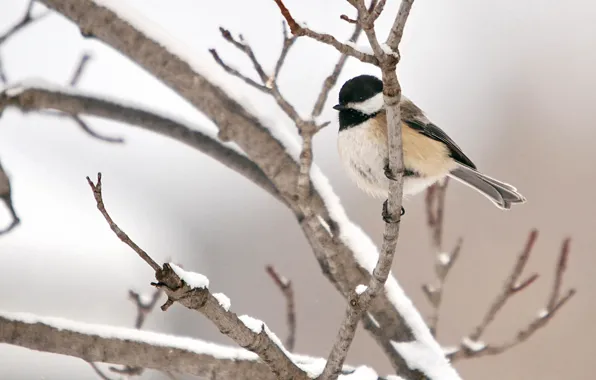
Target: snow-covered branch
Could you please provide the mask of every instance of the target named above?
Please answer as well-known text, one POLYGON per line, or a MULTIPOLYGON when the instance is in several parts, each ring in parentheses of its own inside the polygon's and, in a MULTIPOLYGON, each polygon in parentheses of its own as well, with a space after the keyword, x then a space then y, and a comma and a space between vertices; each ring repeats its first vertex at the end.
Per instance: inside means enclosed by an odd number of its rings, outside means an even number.
POLYGON ((275 335, 271 333, 265 324, 250 317, 239 317, 234 313, 229 311, 229 299, 215 296, 209 291, 209 280, 201 274, 186 271, 174 264, 164 264, 162 268, 119 227, 113 220, 106 209, 103 199, 101 174, 98 175, 96 184, 87 178, 99 210, 119 239, 129 246, 149 265, 155 270, 155 277, 158 282, 151 284, 167 293, 168 299, 161 308, 165 311, 175 303, 179 303, 189 309, 200 312, 218 327, 220 331, 232 339, 242 347, 246 348, 255 353, 266 363, 279 379, 295 380, 308 379, 307 375, 288 357, 288 353, 275 335))
POLYGON ((244 349, 222 346, 198 340, 126 328, 89 324, 57 318, 36 316, 31 314, 0 312, 0 342, 16 345, 35 350, 77 357, 89 362, 100 362, 189 374, 206 377, 215 372, 227 378, 242 379, 275 379, 264 363, 260 362, 257 355, 244 349))
POLYGON ((16 107, 26 112, 46 110, 53 110, 62 112, 69 115, 86 115, 95 116, 117 121, 144 129, 176 140, 200 151, 241 174, 277 198, 280 194, 258 166, 244 155, 236 150, 223 144, 201 126, 163 112, 161 113, 130 102, 89 93, 40 81, 31 80, 7 87, 0 94, 0 114, 5 107, 16 107))
MULTIPOLYGON (((369 237, 348 219, 336 196, 317 166, 313 164, 310 172, 312 183, 309 206, 305 208, 296 185, 300 176, 299 145, 289 139, 284 131, 274 125, 266 125, 258 118, 258 112, 251 111, 247 102, 232 98, 239 93, 213 81, 218 74, 206 70, 190 48, 172 40, 161 28, 140 16, 137 9, 127 8, 126 2, 113 0, 42 0, 44 4, 57 11, 77 24, 84 35, 94 37, 113 47, 137 63, 174 90, 208 117, 218 126, 220 139, 235 142, 267 175, 296 216, 325 274, 347 299, 357 285, 368 283, 379 258, 390 263, 393 251, 397 237, 398 222, 392 225, 381 256, 369 237)), ((391 342, 409 342, 413 340, 422 341, 436 359, 447 363, 438 344, 433 338, 419 313, 393 277, 389 276, 384 288, 372 301, 368 309, 384 331, 384 336, 374 335, 381 347, 386 348, 386 352, 396 370, 405 377, 415 374, 400 354, 391 348, 391 342)), ((394 216, 402 202, 389 201, 389 213, 394 216)), ((381 285, 384 281, 383 274, 375 272, 374 276, 381 285)), ((390 51, 387 55, 389 61, 397 60, 396 55, 390 51)), ((402 175, 401 170, 393 170, 398 177, 402 175)), ((391 186, 400 186, 401 180, 391 186)))

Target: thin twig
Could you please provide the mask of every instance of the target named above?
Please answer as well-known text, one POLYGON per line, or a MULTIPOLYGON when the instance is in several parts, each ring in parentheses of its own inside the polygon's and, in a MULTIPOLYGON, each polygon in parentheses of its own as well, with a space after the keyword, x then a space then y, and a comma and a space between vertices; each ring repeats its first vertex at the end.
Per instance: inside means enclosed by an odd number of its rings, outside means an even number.
POLYGON ((518 258, 510 275, 506 281, 501 293, 497 296, 484 317, 481 323, 476 327, 474 331, 470 336, 471 340, 476 341, 480 338, 486 329, 491 323, 510 297, 526 288, 538 278, 538 274, 534 274, 529 277, 529 280, 519 282, 519 279, 528 261, 538 235, 538 230, 532 230, 529 235, 525 246, 518 258))
MULTIPOLYGON (((265 73, 262 65, 257 58, 251 46, 241 38, 238 40, 234 38, 230 31, 224 28, 219 28, 223 38, 244 53, 250 60, 261 81, 262 86, 239 72, 223 62, 214 49, 210 50, 215 60, 221 66, 229 73, 243 80, 250 85, 268 94, 272 95, 280 107, 292 121, 296 122, 301 119, 298 113, 294 107, 281 93, 274 78, 265 73)), ((293 46, 293 42, 286 47, 286 43, 284 40, 284 46, 277 61, 284 61, 280 58, 284 55, 288 53, 289 49, 293 46)))
POLYGON ((77 86, 79 81, 82 76, 83 73, 86 68, 92 57, 89 53, 84 53, 81 57, 77 66, 71 78, 70 83, 69 81, 70 86, 74 87, 77 86))
POLYGON ((271 93, 271 88, 264 85, 258 83, 252 79, 239 72, 238 70, 233 68, 224 62, 219 55, 215 49, 209 49, 209 51, 213 57, 216 62, 228 73, 242 80, 249 85, 257 89, 266 93, 271 93))
POLYGON ((499 354, 525 341, 551 320, 555 315, 576 293, 576 289, 572 288, 565 292, 563 296, 560 296, 564 273, 566 268, 569 252, 570 239, 565 239, 562 245, 555 271, 555 277, 550 295, 543 310, 539 312, 536 318, 530 322, 509 340, 499 344, 486 344, 479 342, 481 336, 494 319, 496 315, 506 302, 514 295, 527 288, 539 277, 536 273, 522 281, 518 280, 528 260, 538 235, 538 231, 534 230, 529 233, 527 242, 514 267, 510 276, 505 283, 503 291, 497 296, 483 320, 462 344, 460 348, 449 355, 451 360, 457 360, 499 354))
MULTIPOLYGON (((328 95, 331 90, 336 84, 340 74, 349 56, 346 54, 342 54, 339 59, 330 75, 325 79, 321 90, 313 107, 311 114, 311 118, 317 117, 321 114, 328 97, 328 95)), ((354 43, 357 41, 362 31, 362 26, 356 22, 354 30, 348 41, 354 43)), ((377 0, 372 0, 368 10, 374 9, 377 3, 377 0)))
POLYGON ((104 217, 111 229, 121 241, 128 245, 131 248, 149 265, 157 272, 161 270, 161 268, 149 255, 134 242, 129 237, 126 233, 119 228, 108 213, 105 207, 102 194, 102 184, 101 180, 102 178, 101 173, 97 173, 97 181, 95 185, 88 176, 86 178, 88 183, 92 190, 98 209, 104 217))
POLYGON ((3 82, 1 83, 6 84, 8 81, 8 79, 5 71, 4 68, 3 62, 1 56, 0 59, 0 82, 3 82))
POLYGON ((440 313, 446 281, 449 273, 459 257, 464 239, 460 238, 457 242, 451 253, 441 253, 436 256, 435 267, 435 272, 437 276, 438 284, 435 286, 428 284, 423 285, 422 289, 428 300, 432 304, 433 310, 429 322, 429 327, 432 334, 436 337, 440 317, 440 313))
POLYGON ((32 15, 33 6, 36 0, 30 0, 26 9, 26 11, 22 18, 14 25, 7 30, 4 34, 0 35, 0 45, 4 43, 18 32, 27 26, 41 19, 49 14, 51 12, 47 11, 37 16, 32 15))
POLYGON ((92 362, 88 362, 88 363, 99 377, 104 380, 114 380, 108 376, 98 367, 96 363, 92 362))
POLYGON ((447 189, 449 183, 449 179, 447 176, 443 181, 435 183, 427 189, 425 201, 426 201, 427 223, 432 235, 433 250, 438 254, 443 250, 442 243, 444 221, 445 205, 445 200, 447 189))
MULTIPOLYGON (((92 137, 105 142, 112 143, 124 143, 124 138, 104 136, 94 131, 78 114, 73 114, 67 113, 65 114, 59 114, 68 117, 74 121, 84 132, 88 134, 92 137)), ((76 87, 81 79, 84 72, 92 58, 92 56, 88 53, 84 53, 81 57, 70 79, 69 84, 72 87, 76 87)))
POLYGON ((124 143, 124 139, 120 137, 113 137, 101 135, 94 131, 89 126, 80 116, 75 114, 76 115, 68 115, 84 132, 88 134, 94 138, 110 143, 124 143))
POLYGON ((276 82, 282 67, 289 52, 291 48, 294 44, 297 38, 296 36, 288 36, 287 26, 285 22, 282 22, 283 43, 282 48, 274 69, 273 75, 269 77, 266 86, 271 87, 273 84, 273 82, 276 82))
POLYGON ((397 17, 395 19, 387 39, 386 44, 392 51, 397 52, 398 50, 398 46, 401 41, 405 27, 407 19, 410 13, 411 8, 415 0, 401 0, 401 2, 397 17))
POLYGON ((443 235, 445 208, 446 195, 448 183, 448 177, 442 181, 434 184, 426 190, 426 204, 427 224, 431 233, 431 238, 435 260, 434 268, 438 283, 437 285, 425 284, 421 288, 434 309, 429 319, 429 328, 434 337, 437 335, 438 324, 440 316, 440 311, 446 279, 457 260, 463 243, 463 239, 459 238, 455 246, 450 253, 443 251, 443 235))
MULTIPOLYGON (((93 192, 97 207, 108 223, 115 234, 135 251, 146 262, 154 269, 157 281, 150 284, 165 292, 169 299, 160 307, 164 312, 176 302, 187 308, 201 313, 216 325, 218 329, 241 346, 255 353, 264 361, 280 380, 309 380, 308 375, 293 362, 281 345, 275 342, 271 337, 264 323, 261 326, 260 330, 255 331, 253 326, 247 326, 244 321, 222 304, 209 290, 208 283, 194 286, 186 282, 189 278, 181 278, 182 274, 178 274, 172 264, 166 263, 162 268, 157 265, 154 260, 125 234, 115 223, 106 211, 103 200, 101 178, 101 174, 99 172, 96 185, 87 177, 88 182, 93 192)), ((189 275, 199 276, 195 273, 187 273, 189 275)))
MULTIPOLYGON (((33 6, 36 0, 29 0, 27 7, 24 14, 21 19, 4 33, 0 35, 0 45, 4 44, 7 41, 21 30, 37 21, 41 19, 51 12, 47 11, 42 14, 35 16, 32 13, 33 6)), ((4 83, 8 83, 8 80, 1 57, 0 58, 0 82, 4 83)))
POLYGON ((276 4, 277 4, 291 31, 296 36, 306 36, 326 44, 332 46, 342 53, 347 54, 358 59, 363 62, 378 65, 380 61, 373 55, 362 52, 347 44, 339 42, 336 38, 329 34, 319 33, 312 30, 297 23, 285 5, 282 0, 274 0, 276 4))
POLYGON ((294 351, 296 339, 296 317, 294 293, 291 281, 280 275, 273 266, 267 266, 266 270, 284 296, 286 303, 286 314, 288 329, 288 334, 285 346, 287 350, 291 352, 294 351))
POLYGON ((0 236, 8 233, 18 226, 20 224, 20 220, 15 210, 12 198, 12 192, 10 180, 1 163, 0 164, 0 198, 7 208, 11 216, 11 223, 6 227, 0 231, 0 236))

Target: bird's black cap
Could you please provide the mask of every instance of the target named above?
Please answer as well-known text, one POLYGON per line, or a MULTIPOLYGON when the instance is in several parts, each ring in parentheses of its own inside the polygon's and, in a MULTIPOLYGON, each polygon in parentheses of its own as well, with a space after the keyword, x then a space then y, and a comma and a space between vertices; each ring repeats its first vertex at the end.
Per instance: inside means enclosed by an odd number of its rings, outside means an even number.
POLYGON ((377 77, 370 75, 361 75, 347 80, 339 91, 339 103, 332 108, 339 110, 344 109, 346 104, 353 102, 362 102, 382 92, 383 88, 383 82, 377 77))

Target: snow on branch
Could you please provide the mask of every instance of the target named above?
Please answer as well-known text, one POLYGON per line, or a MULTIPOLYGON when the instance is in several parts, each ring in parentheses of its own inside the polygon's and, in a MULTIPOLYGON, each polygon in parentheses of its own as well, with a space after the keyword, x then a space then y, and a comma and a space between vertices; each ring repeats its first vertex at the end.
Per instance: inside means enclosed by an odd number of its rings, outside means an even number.
POLYGON ((264 326, 259 332, 247 325, 236 314, 229 311, 220 302, 221 297, 217 298, 213 296, 209 290, 209 281, 204 275, 186 271, 176 265, 166 264, 161 267, 141 248, 113 221, 105 207, 103 200, 101 174, 98 174, 96 184, 86 177, 95 198, 97 207, 114 233, 126 244, 130 246, 146 263, 154 269, 157 282, 151 284, 167 293, 168 299, 161 309, 165 311, 175 303, 179 303, 189 309, 200 312, 218 327, 220 331, 232 339, 242 347, 246 348, 258 355, 280 379, 307 380, 308 376, 288 357, 287 352, 279 340, 271 334, 264 326))
MULTIPOLYGON (((220 139, 235 142, 268 176, 297 217, 322 268, 334 268, 324 272, 347 299, 357 284, 369 282, 379 257, 385 260, 392 258, 397 234, 387 234, 381 256, 369 237, 348 219, 335 194, 318 168, 313 164, 310 173, 312 184, 307 211, 312 212, 312 217, 305 217, 303 200, 296 188, 296 181, 305 165, 298 165, 292 153, 295 141, 280 143, 279 138, 283 139, 284 132, 266 126, 257 118, 258 113, 250 108, 250 102, 235 99, 239 92, 233 91, 223 82, 215 84, 210 81, 220 75, 204 67, 198 58, 200 54, 174 40, 158 26, 143 18, 136 9, 129 9, 124 1, 106 0, 83 0, 74 2, 66 0, 43 0, 44 4, 58 11, 78 24, 84 35, 94 36, 139 64, 198 108, 218 126, 220 139), (321 219, 330 227, 331 235, 323 225, 321 219), (166 67, 159 62, 169 62, 166 67)), ((429 346, 437 356, 443 355, 440 346, 433 338, 420 315, 394 278, 390 277, 384 289, 372 302, 369 310, 385 332, 384 337, 375 336, 400 374, 406 377, 416 372, 409 370, 407 363, 390 346, 390 341, 409 341, 414 338, 429 346)), ((391 215, 396 215, 401 201, 392 196, 388 206, 391 215)), ((386 54, 379 44, 379 51, 384 55, 389 66, 397 63, 396 53, 386 54)), ((393 184, 391 193, 396 194, 395 187, 400 186, 402 171, 390 167, 400 180, 393 184)), ((388 90, 398 85, 396 79, 388 80, 384 77, 388 90)), ((370 25, 360 22, 367 36, 371 33, 370 25)), ((391 101, 399 95, 399 91, 386 93, 391 101)), ((389 229, 396 233, 399 224, 394 222, 389 229)))
POLYGON ((26 313, 14 313, 0 312, 0 342, 12 344, 35 350, 77 357, 89 362, 103 362, 141 368, 148 368, 163 371, 185 373, 200 376, 208 376, 214 372, 238 379, 275 379, 264 363, 258 361, 258 355, 244 349, 223 346, 194 339, 138 330, 134 329, 77 322, 59 318, 37 316, 26 313))
POLYGON ((257 165, 237 150, 223 144, 214 137, 212 132, 201 126, 172 115, 125 101, 119 99, 109 98, 53 84, 39 80, 28 80, 6 87, 0 94, 0 114, 5 107, 16 107, 25 112, 45 110, 54 110, 62 112, 68 115, 79 115, 83 114, 100 117, 128 124, 177 140, 198 150, 243 175, 274 196, 279 199, 279 194, 276 188, 257 165))

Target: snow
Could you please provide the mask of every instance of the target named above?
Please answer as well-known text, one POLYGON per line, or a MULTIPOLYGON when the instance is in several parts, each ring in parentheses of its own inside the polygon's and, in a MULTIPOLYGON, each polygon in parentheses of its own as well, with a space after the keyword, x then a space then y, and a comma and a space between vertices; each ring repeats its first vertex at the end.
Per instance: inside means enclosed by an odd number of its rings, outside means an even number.
POLYGON ((338 376, 338 379, 345 380, 377 380, 378 374, 371 368, 367 366, 358 366, 352 373, 338 376))
POLYGON ((419 341, 403 342, 404 343, 391 341, 391 344, 394 348, 406 361, 410 369, 418 370, 422 372, 429 378, 433 380, 443 380, 460 379, 448 362, 443 355, 436 355, 432 347, 419 341))
POLYGON ((216 293, 211 295, 218 301, 220 306, 226 311, 230 311, 229 310, 231 306, 231 301, 229 297, 222 293, 216 293))
POLYGON ((546 317, 550 314, 548 310, 547 309, 543 309, 538 312, 538 318, 542 319, 546 317))
POLYGON ((262 321, 247 315, 243 315, 238 318, 244 323, 244 325, 247 327, 252 331, 257 334, 262 333, 260 332, 264 330, 264 322, 262 321))
MULTIPOLYGON (((70 331, 90 336, 98 336, 102 338, 136 342, 155 346, 182 350, 201 355, 208 355, 217 359, 243 361, 259 361, 258 355, 243 348, 221 345, 197 339, 129 328, 79 322, 57 317, 39 316, 29 313, 21 313, 0 311, 0 319, 30 324, 41 324, 61 330, 70 331)), ((301 355, 285 353, 312 378, 317 377, 322 371, 326 363, 326 359, 301 355)), ((343 380, 368 380, 368 377, 351 377, 347 378, 339 376, 343 380)), ((275 343, 276 336, 268 331, 268 333, 275 343)), ((344 365, 343 370, 351 370, 355 368, 344 365)), ((258 320, 243 315, 244 319, 258 320)))
POLYGON ((446 266, 450 263, 451 259, 450 255, 447 253, 440 253, 437 257, 438 260, 441 265, 446 266))
POLYGON ((368 316, 371 321, 375 326, 375 327, 379 328, 380 326, 380 324, 378 322, 370 312, 367 312, 368 316))
POLYGON ((473 340, 468 337, 464 337, 462 340, 462 345, 469 350, 473 352, 478 352, 483 350, 486 348, 486 344, 484 342, 480 341, 475 341, 473 340))
POLYGON ((173 270, 180 278, 182 280, 189 286, 194 289, 208 289, 209 285, 209 279, 205 276, 199 273, 189 272, 184 270, 173 263, 169 263, 173 270))
POLYGON ((342 42, 346 45, 349 46, 358 51, 364 54, 374 55, 374 53, 370 45, 359 45, 353 42, 348 40, 349 41, 342 42))
POLYGON ((445 354, 446 355, 450 355, 454 354, 459 351, 459 347, 455 346, 445 346, 447 347, 443 347, 443 351, 445 354))
POLYGON ((162 118, 184 126, 190 130, 197 131, 220 142, 223 146, 234 150, 242 155, 246 155, 236 144, 229 142, 222 142, 217 138, 218 130, 215 126, 199 124, 164 110, 160 110, 126 99, 120 99, 115 97, 70 87, 64 86, 39 78, 29 78, 4 88, 0 88, 0 93, 4 93, 11 97, 17 96, 29 89, 36 89, 76 96, 85 97, 90 97, 115 104, 125 108, 133 108, 138 110, 156 115, 162 118))
POLYGON ((253 317, 247 315, 243 315, 238 317, 245 325, 247 327, 253 332, 258 334, 264 331, 275 344, 289 357, 291 357, 291 353, 285 349, 283 344, 276 334, 272 332, 266 324, 262 321, 253 317))
MULTIPOLYGON (((288 153, 299 163, 300 144, 290 133, 290 124, 289 120, 270 121, 263 118, 262 112, 248 99, 248 94, 241 97, 244 92, 237 90, 237 81, 231 81, 228 75, 220 68, 216 66, 207 67, 204 62, 212 62, 212 59, 208 59, 205 52, 198 52, 173 38, 159 26, 147 19, 136 9, 129 7, 123 0, 94 0, 96 4, 109 8, 150 38, 159 43, 171 53, 188 63, 194 70, 214 83, 262 121, 263 125, 285 146, 288 153)), ((424 320, 393 276, 391 274, 385 285, 386 294, 390 301, 403 317, 411 329, 419 347, 403 349, 418 354, 409 356, 414 361, 408 364, 414 366, 423 366, 420 370, 435 379, 448 380, 460 380, 459 376, 444 356, 440 346, 431 334, 424 320), (429 357, 421 358, 422 353, 429 357)), ((326 177, 314 162, 310 173, 314 186, 324 200, 331 216, 338 224, 341 232, 339 237, 354 253, 355 258, 362 267, 371 272, 376 265, 379 255, 377 247, 368 235, 348 218, 342 205, 326 177)), ((361 46, 348 42, 347 44, 356 49, 367 54, 372 54, 371 46, 361 46)))
POLYGON ((389 380, 407 380, 402 377, 397 375, 389 375, 384 377, 386 378, 384 379, 389 380))
POLYGON ((365 292, 368 288, 368 286, 361 284, 356 287, 355 292, 359 295, 360 295, 365 292))
POLYGON ((381 48, 385 54, 393 56, 396 58, 399 58, 399 54, 392 49, 386 44, 384 43, 382 43, 380 44, 381 48))
POLYGON ((330 236, 332 236, 332 233, 330 228, 328 224, 324 219, 324 218, 319 215, 317 215, 317 217, 322 226, 326 229, 330 236))

